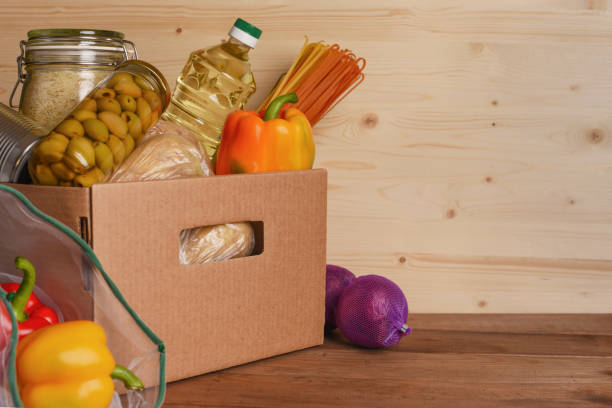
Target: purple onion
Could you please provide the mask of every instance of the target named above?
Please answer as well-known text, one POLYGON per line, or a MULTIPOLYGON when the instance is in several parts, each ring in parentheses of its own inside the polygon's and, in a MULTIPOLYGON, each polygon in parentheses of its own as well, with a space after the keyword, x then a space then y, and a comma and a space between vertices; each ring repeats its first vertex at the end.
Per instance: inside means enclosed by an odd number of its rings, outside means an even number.
POLYGON ((353 343, 357 345, 370 348, 387 347, 397 344, 403 336, 410 333, 410 329, 405 325, 408 314, 408 307, 406 299, 402 291, 395 283, 384 277, 375 275, 366 275, 354 279, 342 292, 339 298, 336 311, 336 324, 345 337, 353 343))
POLYGON ((328 264, 326 268, 326 286, 325 309, 325 330, 332 330, 336 328, 336 309, 339 296, 345 287, 348 286, 355 277, 355 275, 347 269, 339 266, 328 264))

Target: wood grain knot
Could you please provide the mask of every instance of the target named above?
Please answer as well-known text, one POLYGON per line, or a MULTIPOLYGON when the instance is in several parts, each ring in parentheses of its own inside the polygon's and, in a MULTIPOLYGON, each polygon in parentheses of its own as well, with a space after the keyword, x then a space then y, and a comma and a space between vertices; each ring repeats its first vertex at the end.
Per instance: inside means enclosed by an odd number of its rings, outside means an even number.
POLYGON ((484 181, 487 183, 491 183, 493 180, 493 178, 489 176, 485 177, 484 181))
POLYGON ((455 217, 456 215, 456 211, 453 209, 448 209, 446 212, 446 218, 451 219, 455 217))
POLYGON ((477 55, 481 54, 484 50, 485 49, 485 45, 482 43, 470 43, 470 47, 473 54, 477 55))
POLYGON ((569 89, 573 91, 577 91, 580 90, 580 85, 576 84, 571 84, 573 85, 570 85, 569 89))
POLYGON ((496 127, 496 122, 492 122, 491 125, 492 127, 496 127))
POLYGON ((606 137, 605 132, 601 129, 594 129, 587 133, 586 137, 588 142, 592 144, 598 144, 602 142, 605 138, 606 137))
POLYGON ((491 103, 492 106, 498 106, 498 101, 496 100, 492 100, 491 103))
POLYGON ((400 256, 398 260, 400 264, 404 264, 406 261, 406 257, 404 256, 400 256))
POLYGON ((571 198, 567 198, 569 199, 567 201, 569 205, 573 205, 575 204, 575 200, 571 198))
POLYGON ((181 34, 183 30, 181 27, 177 27, 179 28, 175 28, 177 29, 175 30, 177 34, 181 34))
POLYGON ((376 127, 379 121, 378 115, 374 113, 369 113, 365 115, 364 115, 361 120, 361 125, 365 128, 371 128, 369 129, 376 127))
POLYGON ((478 307, 482 308, 486 307, 488 303, 484 300, 482 300, 478 302, 478 307))

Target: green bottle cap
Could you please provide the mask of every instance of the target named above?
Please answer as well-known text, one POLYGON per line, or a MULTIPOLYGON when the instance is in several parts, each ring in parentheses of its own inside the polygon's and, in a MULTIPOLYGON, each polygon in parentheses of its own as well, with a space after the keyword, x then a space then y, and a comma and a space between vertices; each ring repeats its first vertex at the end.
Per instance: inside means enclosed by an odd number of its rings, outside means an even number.
POLYGON ((233 37, 247 45, 253 49, 257 43, 257 42, 260 37, 262 32, 260 29, 253 25, 240 18, 237 18, 234 24, 229 33, 229 35, 233 37))

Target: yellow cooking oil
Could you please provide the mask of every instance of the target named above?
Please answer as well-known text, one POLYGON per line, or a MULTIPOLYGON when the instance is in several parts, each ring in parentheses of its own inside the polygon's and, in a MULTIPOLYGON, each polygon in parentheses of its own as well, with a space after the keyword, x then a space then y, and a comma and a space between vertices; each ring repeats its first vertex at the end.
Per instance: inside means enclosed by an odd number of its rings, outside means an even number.
POLYGON ((234 110, 243 109, 248 99, 255 92, 256 87, 249 61, 249 52, 254 48, 262 31, 241 19, 237 19, 229 34, 228 40, 212 47, 192 52, 178 79, 170 103, 162 116, 162 119, 174 122, 193 132, 203 144, 209 157, 213 159, 219 144, 225 119, 234 110))

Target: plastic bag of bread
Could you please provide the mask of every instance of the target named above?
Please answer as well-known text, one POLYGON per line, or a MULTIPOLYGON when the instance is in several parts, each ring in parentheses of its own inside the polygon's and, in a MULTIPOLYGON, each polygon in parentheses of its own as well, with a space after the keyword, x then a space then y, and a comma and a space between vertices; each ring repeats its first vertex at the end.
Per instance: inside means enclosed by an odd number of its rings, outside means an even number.
POLYGON ((213 226, 192 228, 188 230, 183 230, 180 235, 180 250, 179 254, 181 264, 188 264, 218 261, 233 258, 243 257, 250 255, 255 245, 253 229, 249 223, 235 223, 233 224, 225 224, 213 226))
POLYGON ((110 178, 109 182, 120 182, 171 179, 201 176, 209 176, 214 174, 207 156, 202 146, 191 132, 171 122, 160 120, 150 128, 131 155, 114 171, 110 178))
MULTIPOLYGON (((149 130, 133 152, 111 175, 109 182, 121 182, 171 179, 214 175, 205 150, 195 136, 189 131, 173 123, 160 120, 149 130)), ((182 231, 180 237, 180 264, 189 264, 218 261, 251 255, 255 244, 254 233, 250 223, 236 223, 194 228, 182 231)))

